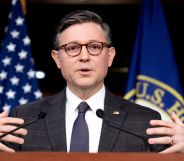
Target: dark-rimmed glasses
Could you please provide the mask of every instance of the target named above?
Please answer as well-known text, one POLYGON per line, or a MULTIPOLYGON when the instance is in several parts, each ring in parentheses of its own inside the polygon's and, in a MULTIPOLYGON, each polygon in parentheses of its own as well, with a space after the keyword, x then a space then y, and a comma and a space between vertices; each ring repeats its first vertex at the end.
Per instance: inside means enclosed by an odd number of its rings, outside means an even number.
POLYGON ((110 48, 112 46, 108 44, 103 42, 88 42, 90 43, 82 44, 76 43, 72 43, 66 44, 61 46, 57 49, 58 51, 64 49, 67 55, 74 57, 79 55, 81 52, 83 46, 85 46, 87 50, 90 55, 98 55, 102 52, 104 47, 110 48))

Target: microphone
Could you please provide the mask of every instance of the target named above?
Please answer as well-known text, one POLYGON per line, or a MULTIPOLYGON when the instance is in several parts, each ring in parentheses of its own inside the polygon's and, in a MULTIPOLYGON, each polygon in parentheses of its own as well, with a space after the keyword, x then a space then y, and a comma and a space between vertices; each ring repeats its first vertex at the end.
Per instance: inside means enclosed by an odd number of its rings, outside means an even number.
POLYGON ((97 109, 96 111, 96 115, 104 121, 107 125, 119 130, 120 130, 124 132, 139 138, 142 140, 145 146, 145 150, 146 152, 150 152, 150 148, 148 143, 146 139, 142 136, 130 131, 123 129, 122 128, 117 126, 110 123, 109 121, 105 120, 104 116, 105 114, 103 110, 101 109, 97 109))
POLYGON ((22 125, 8 132, 3 134, 3 135, 0 136, 0 139, 8 135, 9 134, 11 134, 16 131, 20 129, 21 128, 23 128, 37 121, 38 120, 44 119, 46 117, 47 113, 42 111, 39 113, 38 114, 37 118, 22 125))

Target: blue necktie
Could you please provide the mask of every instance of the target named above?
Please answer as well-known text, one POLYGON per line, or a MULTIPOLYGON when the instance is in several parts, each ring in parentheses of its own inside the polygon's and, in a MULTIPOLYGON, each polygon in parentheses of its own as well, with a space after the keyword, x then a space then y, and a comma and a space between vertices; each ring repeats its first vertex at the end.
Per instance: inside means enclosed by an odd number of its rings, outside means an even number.
POLYGON ((81 102, 78 107, 78 115, 74 123, 72 132, 70 148, 70 152, 89 152, 89 135, 88 128, 87 124, 85 120, 85 114, 88 109, 89 109, 89 105, 85 102, 81 102))

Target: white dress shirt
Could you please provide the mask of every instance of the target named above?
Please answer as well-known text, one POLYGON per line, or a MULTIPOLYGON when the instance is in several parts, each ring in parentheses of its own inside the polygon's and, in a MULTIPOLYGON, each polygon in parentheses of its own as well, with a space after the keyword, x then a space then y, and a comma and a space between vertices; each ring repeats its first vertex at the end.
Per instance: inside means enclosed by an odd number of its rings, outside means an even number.
MULTIPOLYGON (((98 118, 96 115, 96 110, 99 109, 104 109, 105 89, 104 85, 97 93, 85 101, 86 102, 87 102, 90 107, 90 108, 86 113, 85 118, 88 125, 89 133, 89 151, 90 153, 94 153, 98 152, 98 148, 100 139, 102 124, 102 119, 98 118)), ((78 114, 78 110, 77 107, 83 100, 82 100, 74 94, 71 91, 67 86, 66 91, 66 130, 67 148, 67 152, 71 151, 70 150, 70 144, 72 131, 74 122, 76 119, 78 114)))

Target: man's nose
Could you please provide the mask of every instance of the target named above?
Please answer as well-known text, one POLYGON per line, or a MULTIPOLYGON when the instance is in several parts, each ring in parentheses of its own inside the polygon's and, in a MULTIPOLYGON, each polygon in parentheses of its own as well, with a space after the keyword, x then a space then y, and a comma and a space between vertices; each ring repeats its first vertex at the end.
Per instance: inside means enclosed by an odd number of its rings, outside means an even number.
POLYGON ((80 60, 84 60, 82 61, 86 60, 85 61, 89 59, 89 53, 86 47, 87 46, 82 46, 80 56, 80 60))

